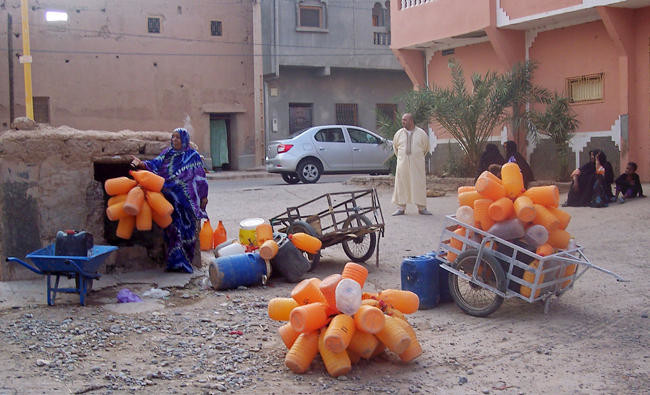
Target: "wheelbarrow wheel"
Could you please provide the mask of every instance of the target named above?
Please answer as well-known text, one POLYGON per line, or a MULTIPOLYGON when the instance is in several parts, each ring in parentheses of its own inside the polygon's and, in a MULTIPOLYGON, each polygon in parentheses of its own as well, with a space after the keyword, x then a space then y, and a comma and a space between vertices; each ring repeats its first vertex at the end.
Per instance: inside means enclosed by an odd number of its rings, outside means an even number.
MULTIPOLYGON (((376 244, 376 236, 375 232, 370 232, 368 233, 363 233, 359 236, 347 238, 342 241, 342 247, 347 256, 354 262, 363 263, 373 255, 376 244)), ((348 229, 353 228, 367 228, 373 225, 371 222, 365 215, 357 214, 352 214, 343 224, 342 228, 344 232, 348 229)))
MULTIPOLYGON (((289 226, 287 230, 287 234, 301 233, 305 233, 314 237, 319 238, 319 236, 313 227, 304 221, 295 221, 289 226)), ((310 263, 309 271, 313 271, 317 266, 320 261, 320 253, 315 254, 311 254, 303 251, 303 254, 310 263)))
MULTIPOLYGON (((498 309, 503 302, 503 298, 495 293, 475 282, 466 280, 450 272, 448 279, 450 293, 456 304, 467 314, 479 317, 484 317, 489 315, 498 309)), ((506 292, 506 279, 503 270, 496 260, 490 255, 483 253, 477 272, 478 279, 481 283, 486 284, 502 292, 506 292)), ((477 263, 478 250, 474 249, 470 249, 460 254, 452 264, 453 268, 466 274, 471 277, 473 273, 474 267, 477 263)))

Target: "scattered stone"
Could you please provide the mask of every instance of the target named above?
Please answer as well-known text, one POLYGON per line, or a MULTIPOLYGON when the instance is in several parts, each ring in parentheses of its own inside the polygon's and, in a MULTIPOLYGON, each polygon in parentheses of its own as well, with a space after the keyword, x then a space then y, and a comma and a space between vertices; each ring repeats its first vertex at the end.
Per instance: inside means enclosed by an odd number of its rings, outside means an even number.
POLYGON ((33 130, 36 128, 37 124, 35 121, 29 118, 25 117, 19 117, 15 118, 12 124, 11 123, 12 128, 19 130, 33 130))
POLYGON ((51 362, 47 360, 41 359, 37 359, 36 364, 36 366, 42 367, 45 366, 50 366, 51 364, 51 362))
POLYGON ((460 376, 458 380, 458 384, 461 385, 467 384, 468 380, 466 377, 462 376, 460 376))
POLYGON ((490 390, 488 389, 483 389, 482 392, 484 394, 489 394, 490 392, 490 390))

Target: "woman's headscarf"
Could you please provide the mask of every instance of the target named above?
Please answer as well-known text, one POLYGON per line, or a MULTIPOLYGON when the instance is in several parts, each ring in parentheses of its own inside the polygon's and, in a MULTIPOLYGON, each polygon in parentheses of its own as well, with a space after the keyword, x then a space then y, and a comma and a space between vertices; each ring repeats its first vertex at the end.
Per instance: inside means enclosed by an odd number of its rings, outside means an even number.
POLYGON ((488 169, 491 164, 503 165, 505 161, 499 151, 498 147, 492 143, 488 143, 485 148, 485 150, 481 156, 479 163, 478 176, 484 171, 488 169))
POLYGON ((173 131, 179 133, 182 144, 181 150, 175 150, 170 140, 170 147, 163 150, 159 156, 149 161, 144 162, 147 169, 165 178, 164 193, 174 206, 181 205, 187 208, 191 208, 196 218, 207 218, 207 213, 199 207, 201 199, 207 197, 208 185, 202 161, 198 152, 190 147, 190 139, 189 132, 183 128, 178 128, 173 131))

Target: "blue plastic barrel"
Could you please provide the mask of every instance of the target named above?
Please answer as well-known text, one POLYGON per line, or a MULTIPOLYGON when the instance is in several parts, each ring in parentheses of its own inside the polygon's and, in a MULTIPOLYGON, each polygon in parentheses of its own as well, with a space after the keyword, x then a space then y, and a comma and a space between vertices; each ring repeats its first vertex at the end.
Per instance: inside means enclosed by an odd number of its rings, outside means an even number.
POLYGON ((212 287, 218 290, 233 289, 242 286, 246 286, 262 284, 263 278, 267 273, 265 261, 260 257, 258 253, 246 253, 226 256, 213 259, 209 268, 209 274, 212 287))
POLYGON ((427 255, 412 257, 407 257, 401 264, 401 289, 413 292, 419 296, 419 309, 428 309, 436 307, 439 302, 439 267, 434 257, 427 255))
MULTIPOLYGON (((448 302, 452 302, 453 299, 449 290, 449 285, 448 281, 449 273, 446 269, 439 269, 438 271, 440 303, 448 302)), ((426 255, 431 256, 434 260, 434 264, 438 268, 441 262, 438 258, 441 254, 445 254, 445 252, 435 251, 430 252, 426 255)))

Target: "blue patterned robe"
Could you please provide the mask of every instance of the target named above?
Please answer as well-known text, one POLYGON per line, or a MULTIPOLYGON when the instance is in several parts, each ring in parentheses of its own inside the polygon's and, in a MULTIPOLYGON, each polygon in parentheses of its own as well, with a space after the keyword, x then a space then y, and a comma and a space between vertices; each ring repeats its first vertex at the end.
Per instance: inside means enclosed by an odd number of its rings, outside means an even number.
POLYGON ((167 245, 167 270, 176 271, 193 272, 191 263, 193 259, 199 231, 197 227, 201 218, 208 218, 206 211, 200 208, 200 199, 207 198, 208 186, 203 165, 199 153, 189 147, 190 137, 186 129, 178 128, 173 131, 180 134, 182 145, 181 150, 176 150, 171 147, 166 149, 157 157, 144 163, 147 169, 166 179, 162 191, 168 201, 173 205, 172 222, 165 230, 164 234, 167 245))

